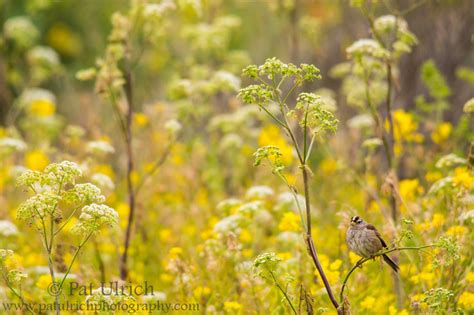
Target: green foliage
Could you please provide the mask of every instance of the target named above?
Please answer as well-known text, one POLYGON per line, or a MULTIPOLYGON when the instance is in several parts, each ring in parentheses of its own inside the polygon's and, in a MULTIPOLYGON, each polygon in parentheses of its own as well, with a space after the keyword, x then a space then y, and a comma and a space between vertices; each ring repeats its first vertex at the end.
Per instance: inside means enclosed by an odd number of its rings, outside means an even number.
POLYGON ((282 161, 282 154, 279 148, 275 146, 267 146, 258 149, 254 154, 255 161, 253 166, 259 166, 264 159, 268 160, 272 167, 272 171, 276 174, 282 174, 285 167, 282 161))
POLYGON ((447 84, 445 79, 433 60, 429 60, 424 62, 421 68, 421 78, 428 90, 430 95, 431 96, 436 99, 443 99, 448 97, 451 95, 451 91, 447 84))

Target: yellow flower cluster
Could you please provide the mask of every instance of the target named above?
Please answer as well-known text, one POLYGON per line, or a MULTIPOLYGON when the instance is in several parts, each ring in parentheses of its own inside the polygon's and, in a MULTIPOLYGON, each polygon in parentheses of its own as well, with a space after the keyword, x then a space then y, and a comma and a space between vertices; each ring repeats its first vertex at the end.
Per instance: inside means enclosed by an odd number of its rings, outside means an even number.
POLYGON ((469 171, 466 167, 459 167, 455 169, 454 173, 453 182, 453 186, 463 188, 467 190, 469 190, 473 187, 474 181, 474 177, 469 171))
POLYGON ((431 133, 431 138, 433 142, 439 145, 443 144, 448 139, 451 134, 453 127, 451 123, 447 122, 443 122, 437 126, 435 130, 431 133))
POLYGON ((293 231, 295 232, 300 230, 300 222, 301 220, 299 216, 292 212, 285 212, 278 226, 280 230, 285 231, 293 231))
MULTIPOLYGON (((412 114, 405 111, 401 109, 393 111, 394 133, 394 153, 398 156, 402 153, 403 149, 403 142, 412 143, 421 143, 424 138, 422 134, 417 132, 418 124, 415 120, 412 114)), ((386 129, 389 130, 389 125, 388 120, 385 124, 386 129)))
POLYGON ((36 99, 31 102, 28 108, 28 110, 29 114, 40 117, 49 117, 54 115, 56 111, 56 105, 52 102, 50 100, 44 99, 36 99))
MULTIPOLYGON (((322 253, 319 257, 322 266, 325 271, 326 275, 327 278, 330 283, 337 283, 340 279, 341 275, 341 271, 340 269, 342 265, 342 261, 339 259, 337 259, 332 262, 330 262, 329 257, 323 254, 322 253)), ((314 273, 317 277, 320 274, 316 271, 314 273)))

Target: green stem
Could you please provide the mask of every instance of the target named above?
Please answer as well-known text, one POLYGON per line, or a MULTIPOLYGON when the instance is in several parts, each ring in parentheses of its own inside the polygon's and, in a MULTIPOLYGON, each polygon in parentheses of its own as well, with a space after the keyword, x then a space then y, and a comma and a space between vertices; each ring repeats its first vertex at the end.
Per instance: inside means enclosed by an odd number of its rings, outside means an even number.
POLYGON ((61 292, 61 290, 66 279, 69 274, 76 259, 79 253, 82 248, 87 242, 93 234, 93 232, 91 232, 84 240, 84 241, 80 243, 74 254, 70 264, 59 285, 58 293, 59 292, 61 292))
POLYGON ((285 298, 288 302, 291 308, 294 313, 294 314, 298 314, 289 297, 285 290, 283 290, 283 289, 278 282, 272 271, 269 271, 270 274, 275 284, 280 291, 281 291, 285 298))

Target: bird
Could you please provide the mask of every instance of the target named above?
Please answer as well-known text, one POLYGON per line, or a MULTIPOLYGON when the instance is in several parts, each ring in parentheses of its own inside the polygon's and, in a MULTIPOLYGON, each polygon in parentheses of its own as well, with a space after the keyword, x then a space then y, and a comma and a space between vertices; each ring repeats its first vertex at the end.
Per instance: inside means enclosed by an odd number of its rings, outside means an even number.
MULTIPOLYGON (((366 222, 358 216, 353 216, 349 227, 346 234, 346 239, 349 249, 358 255, 365 258, 371 258, 381 250, 385 248, 388 248, 386 242, 382 238, 380 234, 374 226, 366 222)), ((399 266, 384 253, 382 256, 385 262, 397 273, 399 270, 399 266)))

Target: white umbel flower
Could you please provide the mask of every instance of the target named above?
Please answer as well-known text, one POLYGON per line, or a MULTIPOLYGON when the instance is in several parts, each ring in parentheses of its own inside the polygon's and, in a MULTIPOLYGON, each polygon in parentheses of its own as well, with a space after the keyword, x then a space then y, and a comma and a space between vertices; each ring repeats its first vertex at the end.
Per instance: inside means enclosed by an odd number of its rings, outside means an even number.
POLYGON ((5 237, 16 235, 18 234, 18 230, 16 226, 10 221, 6 220, 0 220, 0 235, 4 236, 5 237))

